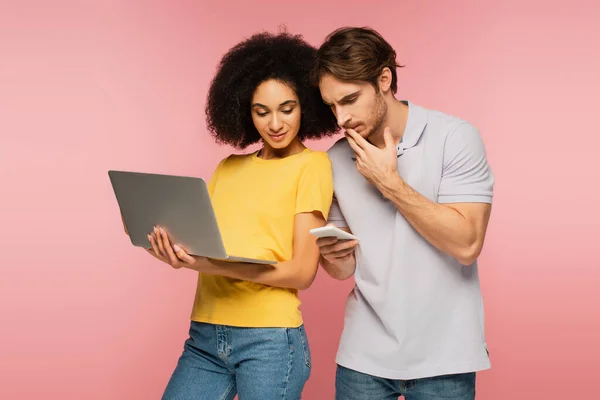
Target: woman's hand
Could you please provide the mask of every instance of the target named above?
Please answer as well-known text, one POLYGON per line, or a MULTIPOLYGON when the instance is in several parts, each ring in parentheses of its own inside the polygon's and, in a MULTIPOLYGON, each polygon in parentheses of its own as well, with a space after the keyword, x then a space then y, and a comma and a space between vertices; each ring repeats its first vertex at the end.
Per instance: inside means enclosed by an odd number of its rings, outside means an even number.
POLYGON ((203 264, 207 263, 207 257, 201 257, 191 256, 178 244, 171 245, 168 235, 162 227, 156 226, 151 234, 147 235, 153 249, 146 249, 150 254, 159 260, 168 264, 173 268, 178 269, 183 267, 199 271, 203 264))

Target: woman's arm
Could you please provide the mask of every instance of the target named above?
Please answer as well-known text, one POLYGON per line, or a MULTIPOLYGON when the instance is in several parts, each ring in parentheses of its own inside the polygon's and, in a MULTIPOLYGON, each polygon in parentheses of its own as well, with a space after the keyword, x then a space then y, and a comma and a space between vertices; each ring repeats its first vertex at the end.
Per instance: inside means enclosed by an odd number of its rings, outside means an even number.
POLYGON ((149 238, 153 249, 148 251, 154 256, 176 268, 189 268, 203 273, 224 276, 273 286, 303 290, 309 288, 316 276, 319 260, 319 248, 316 243, 316 238, 309 233, 310 229, 324 226, 326 222, 321 212, 316 211, 296 214, 294 219, 293 252, 292 259, 272 265, 268 265, 222 261, 188 255, 182 247, 177 245, 171 245, 167 233, 159 226, 149 238))

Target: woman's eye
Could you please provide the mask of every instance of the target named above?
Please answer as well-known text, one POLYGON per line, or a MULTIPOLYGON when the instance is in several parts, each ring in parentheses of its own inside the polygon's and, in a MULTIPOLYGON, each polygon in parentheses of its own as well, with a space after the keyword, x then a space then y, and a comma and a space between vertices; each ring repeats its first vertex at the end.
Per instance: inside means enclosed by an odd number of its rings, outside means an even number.
POLYGON ((295 110, 291 109, 286 109, 281 111, 285 114, 290 114, 295 110))

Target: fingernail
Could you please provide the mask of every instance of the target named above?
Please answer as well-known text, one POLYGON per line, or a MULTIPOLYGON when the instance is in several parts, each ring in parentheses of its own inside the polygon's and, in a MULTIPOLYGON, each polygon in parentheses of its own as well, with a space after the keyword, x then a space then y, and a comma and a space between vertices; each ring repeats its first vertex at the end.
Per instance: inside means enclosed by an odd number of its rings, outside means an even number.
POLYGON ((152 236, 151 235, 147 235, 149 240, 151 241, 152 240, 152 236))
POLYGON ((180 249, 180 247, 179 246, 175 244, 174 246, 173 244, 173 248, 175 251, 179 251, 180 249))

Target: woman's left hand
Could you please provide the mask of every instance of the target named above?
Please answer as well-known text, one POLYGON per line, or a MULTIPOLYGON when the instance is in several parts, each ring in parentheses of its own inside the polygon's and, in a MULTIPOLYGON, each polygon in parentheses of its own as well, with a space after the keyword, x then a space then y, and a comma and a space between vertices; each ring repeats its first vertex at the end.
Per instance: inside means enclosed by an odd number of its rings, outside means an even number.
POLYGON ((151 234, 147 235, 153 249, 146 249, 150 254, 161 261, 166 263, 176 269, 184 267, 199 271, 202 264, 208 260, 204 257, 199 257, 191 256, 180 246, 176 244, 171 245, 167 232, 161 226, 156 226, 151 234))

